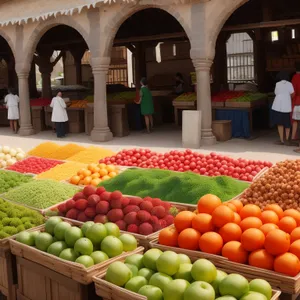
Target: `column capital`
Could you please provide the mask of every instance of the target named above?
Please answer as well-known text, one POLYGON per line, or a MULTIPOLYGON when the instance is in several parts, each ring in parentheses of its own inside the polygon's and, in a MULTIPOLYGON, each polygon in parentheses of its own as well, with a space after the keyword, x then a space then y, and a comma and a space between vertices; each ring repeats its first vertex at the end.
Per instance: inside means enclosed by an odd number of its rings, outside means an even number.
POLYGON ((28 73, 28 75, 31 69, 31 61, 30 63, 20 62, 16 62, 15 65, 15 69, 17 74, 22 73, 28 73))
POLYGON ((110 61, 111 61, 110 57, 94 57, 96 58, 91 58, 91 64, 93 72, 93 74, 102 73, 102 72, 107 73, 110 65, 110 61))
POLYGON ((25 71, 20 71, 17 73, 18 79, 28 79, 29 75, 29 72, 25 71))
POLYGON ((210 58, 196 58, 192 60, 194 66, 197 72, 198 71, 210 71, 211 67, 213 63, 213 60, 210 58))

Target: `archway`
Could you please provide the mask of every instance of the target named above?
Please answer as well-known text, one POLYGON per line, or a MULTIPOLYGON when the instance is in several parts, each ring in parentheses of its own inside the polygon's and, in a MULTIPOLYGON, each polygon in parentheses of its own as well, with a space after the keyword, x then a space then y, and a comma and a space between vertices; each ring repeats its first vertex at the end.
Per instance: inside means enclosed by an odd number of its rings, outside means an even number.
MULTIPOLYGON (((117 101, 116 92, 127 92, 126 96, 132 99, 126 99, 126 103, 129 123, 129 127, 133 130, 140 130, 144 125, 137 105, 133 103, 137 95, 136 90, 140 89, 140 81, 142 77, 147 77, 154 101, 155 115, 155 121, 157 125, 175 122, 174 109, 172 103, 177 95, 169 96, 174 92, 175 80, 175 74, 178 72, 182 74, 184 83, 184 91, 187 92, 194 90, 190 84, 191 74, 195 70, 190 57, 189 31, 179 15, 176 11, 169 11, 156 7, 151 7, 137 6, 128 10, 127 14, 123 12, 118 14, 111 20, 115 24, 113 30, 110 29, 112 24, 108 23, 106 32, 111 31, 105 47, 104 53, 112 53, 111 62, 108 79, 108 111, 110 111, 110 101, 117 101), (117 67, 122 62, 123 68, 129 76, 126 84, 122 87, 113 85, 118 82, 117 67), (119 58, 116 50, 121 48, 126 50, 125 52, 119 51, 119 58)), ((119 100, 122 100, 122 94, 119 100)))

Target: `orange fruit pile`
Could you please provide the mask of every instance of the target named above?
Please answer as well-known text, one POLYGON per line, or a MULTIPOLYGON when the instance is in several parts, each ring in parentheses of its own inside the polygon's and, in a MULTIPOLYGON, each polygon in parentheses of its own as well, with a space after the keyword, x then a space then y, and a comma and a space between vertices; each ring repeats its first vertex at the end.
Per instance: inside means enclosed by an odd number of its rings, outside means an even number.
POLYGON ((235 200, 226 203, 222 203, 218 197, 209 194, 204 196, 199 200, 196 212, 182 211, 174 218, 174 227, 168 227, 161 231, 159 235, 159 243, 163 245, 208 253, 225 257, 231 261, 278 272, 291 276, 296 276, 300 271, 300 212, 294 209, 290 209, 283 211, 279 205, 275 204, 271 204, 266 206, 263 211, 257 205, 251 204, 243 205, 241 201, 235 200))
POLYGON ((90 164, 85 168, 79 170, 76 175, 72 176, 69 181, 72 184, 77 185, 81 185, 88 186, 86 185, 98 186, 100 182, 114 177, 118 175, 119 171, 117 167, 118 166, 111 165, 107 165, 103 163, 99 163, 101 164, 90 164))

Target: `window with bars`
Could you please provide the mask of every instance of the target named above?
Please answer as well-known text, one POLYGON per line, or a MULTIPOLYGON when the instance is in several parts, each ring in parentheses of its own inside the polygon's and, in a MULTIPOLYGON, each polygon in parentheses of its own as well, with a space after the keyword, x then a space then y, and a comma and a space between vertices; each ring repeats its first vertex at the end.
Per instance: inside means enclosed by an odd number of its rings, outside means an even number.
POLYGON ((255 80, 254 61, 254 50, 253 41, 250 36, 246 33, 236 33, 231 35, 227 42, 227 63, 228 83, 239 83, 252 82, 255 80))
POLYGON ((107 78, 107 83, 110 84, 121 84, 125 86, 128 86, 128 78, 127 57, 127 48, 125 47, 114 47, 112 51, 111 65, 110 66, 107 78))

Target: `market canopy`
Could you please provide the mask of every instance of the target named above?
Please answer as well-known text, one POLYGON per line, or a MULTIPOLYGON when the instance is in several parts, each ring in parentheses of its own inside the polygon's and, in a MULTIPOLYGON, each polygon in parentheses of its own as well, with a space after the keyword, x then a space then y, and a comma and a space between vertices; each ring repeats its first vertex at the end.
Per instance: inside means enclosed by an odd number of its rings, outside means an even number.
POLYGON ((158 5, 185 4, 195 2, 206 2, 207 0, 152 0, 145 1, 141 0, 74 0, 70 1, 52 0, 51 1, 45 0, 38 0, 38 5, 36 0, 19 1, 9 0, 1 4, 0 0, 0 26, 6 26, 12 24, 12 25, 38 21, 45 20, 51 17, 55 17, 59 15, 72 15, 76 13, 80 13, 83 9, 89 9, 101 5, 108 5, 124 3, 125 4, 150 5, 153 4, 158 5))

